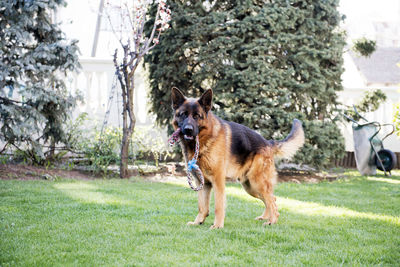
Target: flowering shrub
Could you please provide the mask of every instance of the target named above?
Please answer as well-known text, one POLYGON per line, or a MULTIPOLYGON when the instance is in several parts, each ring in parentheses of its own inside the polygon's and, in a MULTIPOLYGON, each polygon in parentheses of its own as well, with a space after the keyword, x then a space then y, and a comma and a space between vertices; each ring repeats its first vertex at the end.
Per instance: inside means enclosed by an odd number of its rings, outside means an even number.
POLYGON ((125 1, 118 7, 123 21, 127 21, 128 23, 121 23, 121 28, 126 28, 126 25, 131 25, 130 34, 122 34, 122 30, 119 37, 117 36, 118 32, 115 29, 109 16, 109 18, 112 30, 117 37, 122 48, 122 55, 118 55, 118 49, 115 50, 114 57, 114 65, 122 93, 122 101, 123 105, 122 116, 123 124, 120 159, 120 177, 124 178, 128 176, 128 172, 127 163, 129 159, 129 151, 131 142, 131 138, 135 128, 136 120, 133 107, 134 87, 134 75, 137 68, 144 56, 159 43, 161 33, 169 28, 169 21, 171 12, 163 0, 159 0, 154 2, 149 0, 139 0, 127 2, 125 1), (147 20, 153 16, 148 16, 147 13, 152 3, 157 3, 157 11, 152 22, 152 29, 148 34, 144 34, 144 28, 147 20))

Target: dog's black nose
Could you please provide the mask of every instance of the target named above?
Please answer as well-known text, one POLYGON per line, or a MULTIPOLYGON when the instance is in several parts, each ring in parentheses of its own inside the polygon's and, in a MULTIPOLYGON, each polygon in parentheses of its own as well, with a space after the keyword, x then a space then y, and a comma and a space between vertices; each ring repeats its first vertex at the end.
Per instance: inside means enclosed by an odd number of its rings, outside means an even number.
POLYGON ((189 135, 192 134, 194 129, 192 125, 185 125, 183 131, 184 133, 189 135))

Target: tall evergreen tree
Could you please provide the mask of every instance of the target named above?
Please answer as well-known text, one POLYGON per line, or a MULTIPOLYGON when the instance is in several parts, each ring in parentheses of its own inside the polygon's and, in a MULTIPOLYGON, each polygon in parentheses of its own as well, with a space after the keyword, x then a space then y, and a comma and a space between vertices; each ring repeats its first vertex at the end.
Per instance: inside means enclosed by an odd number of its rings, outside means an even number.
POLYGON ((57 24, 52 22, 53 12, 61 5, 66 3, 62 0, 33 1, 23 0, 0 0, 0 141, 11 147, 25 151, 26 155, 37 163, 42 163, 47 158, 53 156, 56 145, 67 142, 67 135, 63 126, 76 102, 76 98, 66 88, 63 75, 68 71, 75 71, 78 66, 78 48, 74 42, 67 41, 57 24))
POLYGON ((307 0, 233 1, 172 1, 171 7, 174 11, 171 24, 172 29, 164 35, 161 45, 157 46, 146 59, 149 64, 151 88, 152 111, 157 115, 157 121, 163 125, 168 124, 171 117, 170 102, 170 87, 175 86, 190 94, 199 95, 208 88, 212 88, 215 93, 214 112, 222 118, 240 123, 258 131, 267 139, 278 139, 284 137, 289 132, 292 120, 296 117, 304 121, 307 142, 297 157, 298 161, 311 164, 318 167, 326 165, 344 152, 344 141, 334 121, 334 114, 337 104, 337 91, 342 90, 340 77, 343 71, 342 64, 342 53, 345 42, 343 36, 337 29, 342 18, 337 10, 338 0, 307 0))

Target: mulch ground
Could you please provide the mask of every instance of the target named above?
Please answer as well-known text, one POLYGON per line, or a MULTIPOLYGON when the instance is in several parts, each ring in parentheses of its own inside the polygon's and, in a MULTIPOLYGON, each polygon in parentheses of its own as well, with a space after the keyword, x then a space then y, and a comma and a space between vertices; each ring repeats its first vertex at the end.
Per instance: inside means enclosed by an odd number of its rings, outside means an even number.
MULTIPOLYGON (((36 180, 40 179, 49 180, 54 180, 60 178, 67 178, 89 180, 101 178, 106 176, 102 174, 97 174, 89 171, 73 170, 68 170, 57 168, 47 168, 40 166, 34 166, 22 164, 0 164, 0 179, 7 180, 36 180)), ((283 170, 279 170, 279 182, 310 183, 317 183, 321 181, 332 181, 343 177, 339 174, 335 173, 334 174, 326 173, 316 173, 305 171, 283 170)), ((133 171, 132 175, 137 176, 153 181, 158 181, 179 180, 186 179, 185 174, 180 168, 173 168, 160 168, 160 171, 142 172, 133 171)), ((117 174, 107 174, 106 177, 117 177, 117 174)))
POLYGON ((66 170, 51 168, 47 168, 40 166, 35 166, 20 164, 0 164, 0 179, 4 179, 9 180, 9 179, 24 180, 30 180, 45 179, 49 180, 54 179, 60 177, 64 178, 85 179, 95 179, 101 177, 101 176, 88 172, 73 170, 66 170))
POLYGON ((339 173, 325 173, 303 171, 285 170, 281 170, 279 171, 278 172, 278 178, 279 182, 285 182, 306 183, 317 183, 323 181, 333 181, 344 177, 339 173))

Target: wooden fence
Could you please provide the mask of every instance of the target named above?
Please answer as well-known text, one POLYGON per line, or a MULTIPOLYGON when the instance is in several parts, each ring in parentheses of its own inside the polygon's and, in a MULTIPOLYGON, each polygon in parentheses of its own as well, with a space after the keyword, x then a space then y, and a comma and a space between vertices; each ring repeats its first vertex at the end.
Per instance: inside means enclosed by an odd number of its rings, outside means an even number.
MULTIPOLYGON (((356 168, 356 164, 354 152, 346 152, 346 154, 343 159, 335 161, 335 165, 339 167, 350 168, 356 168)), ((396 166, 395 164, 395 169, 400 169, 400 152, 395 152, 397 159, 396 166)))

